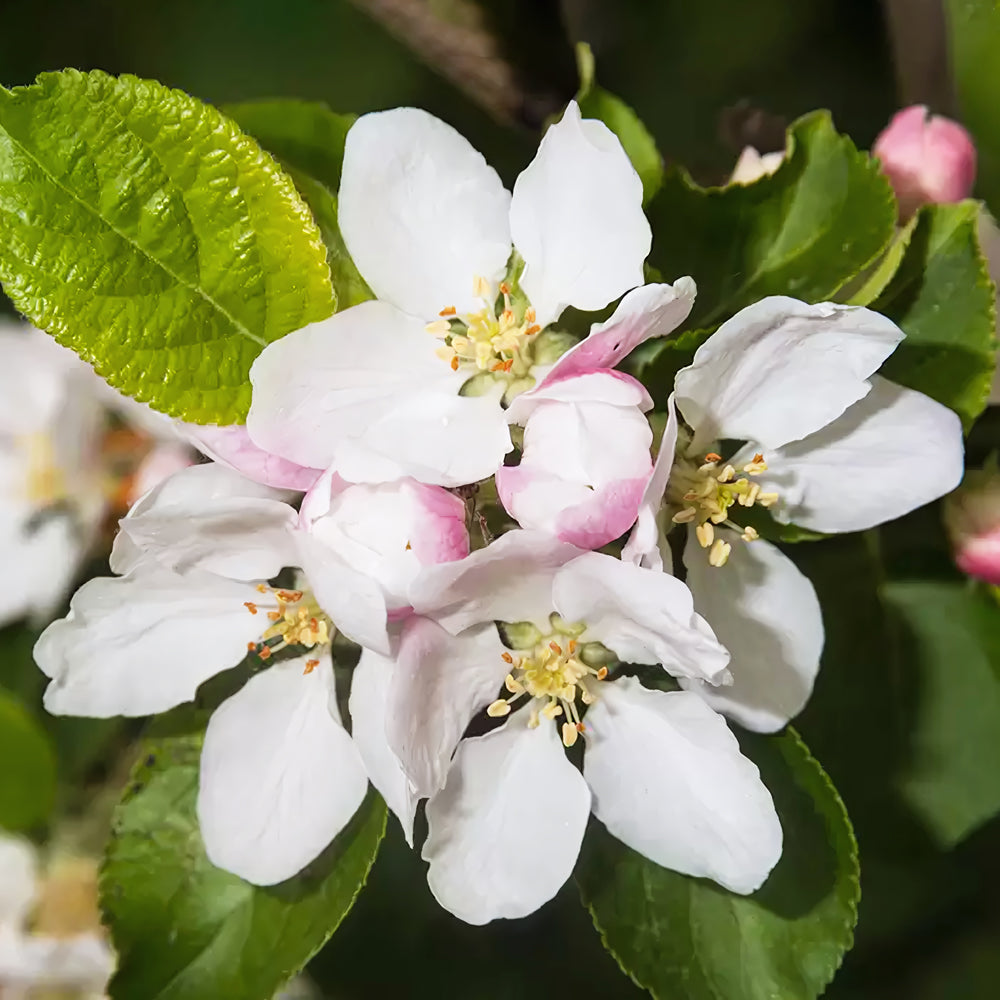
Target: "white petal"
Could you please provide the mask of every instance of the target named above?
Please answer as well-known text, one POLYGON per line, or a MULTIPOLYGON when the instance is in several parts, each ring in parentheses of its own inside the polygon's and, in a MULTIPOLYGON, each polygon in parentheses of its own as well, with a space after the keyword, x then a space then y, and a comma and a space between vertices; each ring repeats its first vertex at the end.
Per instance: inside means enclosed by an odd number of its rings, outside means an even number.
POLYGON ((258 639, 269 624, 264 611, 277 606, 252 585, 202 573, 179 575, 157 567, 120 578, 96 578, 83 585, 72 598, 69 615, 46 628, 33 649, 36 663, 52 680, 45 694, 45 706, 51 713, 98 717, 147 715, 161 712, 192 699, 199 685, 215 674, 238 664, 246 655, 248 643, 258 639), (259 609, 253 615, 245 605, 249 602, 259 609))
POLYGON ((480 925, 499 918, 513 919, 528 915, 553 898, 571 874, 579 852, 590 809, 590 796, 585 781, 567 759, 552 723, 528 730, 520 713, 501 728, 483 737, 462 741, 445 788, 427 804, 429 833, 421 854, 430 864, 427 881, 438 902, 465 922, 480 925))
POLYGON ((672 284, 648 284, 635 288, 624 296, 610 318, 602 323, 592 325, 589 335, 557 360, 542 384, 588 371, 613 368, 638 346, 648 340, 668 335, 685 320, 693 307, 696 291, 695 282, 689 277, 681 277, 672 284))
POLYGON ((0 832, 0 924, 19 926, 26 920, 36 900, 38 892, 38 869, 37 850, 31 842, 23 837, 0 832))
POLYGON ((760 779, 757 767, 740 753, 739 745, 723 720, 693 693, 652 691, 643 688, 635 678, 623 678, 601 687, 601 696, 587 714, 588 738, 584 759, 584 775, 594 795, 594 813, 619 840, 661 866, 692 876, 709 878, 736 893, 747 894, 757 890, 781 856, 782 830, 769 792, 760 779))
POLYGON ((197 455, 194 449, 183 443, 178 441, 155 444, 139 464, 129 486, 126 497, 129 507, 172 475, 192 466, 197 460, 197 455))
POLYGON ((636 524, 622 551, 622 559, 650 569, 671 571, 670 550, 660 526, 660 513, 665 492, 673 466, 678 433, 678 421, 672 393, 667 402, 667 420, 652 471, 639 506, 636 524))
POLYGON ((696 681, 681 681, 683 686, 701 695, 714 710, 725 713, 745 727, 758 732, 775 732, 801 711, 810 696, 819 667, 824 638, 822 615, 813 585, 778 548, 761 539, 750 543, 742 542, 734 531, 718 527, 715 533, 733 546, 727 563, 718 569, 709 565, 707 554, 689 530, 684 559, 687 571, 686 581, 693 594, 696 608, 712 626, 721 643, 731 651, 732 685, 716 687, 696 681))
POLYGON ((681 581, 664 573, 636 566, 607 555, 592 552, 580 556, 561 569, 555 579, 553 590, 555 608, 568 622, 586 622, 585 640, 599 640, 626 662, 661 665, 675 676, 702 678, 717 683, 727 678, 728 652, 719 644, 707 623, 695 612, 691 593, 681 581))
POLYGON ((214 864, 257 885, 272 885, 290 878, 313 860, 347 824, 366 795, 367 779, 362 759, 340 721, 334 694, 332 664, 324 654, 319 666, 305 674, 308 655, 279 663, 252 678, 241 690, 221 704, 209 721, 202 750, 197 811, 207 855, 214 864))
POLYGON ((504 679, 510 668, 501 657, 505 651, 493 624, 452 636, 428 619, 413 617, 406 622, 400 640, 388 696, 386 730, 389 746, 399 760, 416 794, 420 797, 431 795, 443 786, 453 752, 473 716, 497 698, 504 679))
POLYGON ((303 501, 300 520, 308 537, 302 543, 327 549, 355 570, 373 578, 383 590, 389 609, 403 608, 408 605, 407 590, 422 565, 461 559, 470 552, 465 503, 458 497, 440 487, 425 485, 409 479, 383 484, 347 484, 327 472, 303 501))
POLYGON ((531 621, 546 627, 552 610, 552 584, 559 567, 581 553, 577 547, 543 533, 514 529, 460 561, 426 568, 416 578, 410 589, 410 604, 417 613, 429 615, 454 635, 472 626, 492 621, 515 622, 531 621))
POLYGON ((384 590, 373 577, 352 567, 338 554, 324 545, 318 544, 306 533, 300 532, 295 536, 298 547, 297 561, 318 603, 342 633, 360 645, 388 654, 390 646, 388 632, 388 612, 384 590))
POLYGON ((963 476, 963 449, 961 421, 953 411, 920 393, 875 376, 868 396, 823 430, 765 456, 770 470, 758 479, 765 490, 778 490, 780 499, 774 513, 777 520, 822 532, 841 532, 863 530, 901 516, 953 490, 963 476))
POLYGON ((293 333, 266 347, 250 368, 254 392, 247 427, 256 445, 303 465, 319 468, 334 467, 344 478, 356 482, 386 482, 409 475, 421 481, 446 486, 464 485, 491 476, 511 446, 506 420, 496 398, 458 396, 465 378, 435 354, 440 342, 425 331, 423 323, 381 302, 369 301, 293 333))
POLYGON ((345 147, 337 217, 349 253, 376 296, 415 316, 428 320, 450 305, 465 313, 480 308, 472 291, 476 275, 496 283, 503 274, 510 252, 509 212, 510 196, 486 160, 452 127, 419 109, 401 108, 361 116, 349 131, 345 147))
POLYGON ((625 407, 636 407, 644 412, 652 408, 653 402, 645 388, 640 382, 625 373, 607 369, 600 369, 593 371, 586 371, 557 378, 547 377, 537 388, 521 394, 514 399, 507 411, 508 423, 525 425, 537 407, 547 402, 568 404, 601 403, 625 407))
POLYGON ((224 466, 212 463, 192 466, 174 474, 139 500, 123 520, 111 554, 111 569, 117 573, 127 573, 142 559, 153 558, 162 565, 181 573, 200 570, 243 581, 273 578, 285 567, 295 565, 295 549, 291 534, 297 520, 295 509, 280 499, 284 494, 254 482, 224 466))
POLYGON ((764 449, 773 449, 804 437, 826 425, 869 392, 868 376, 877 370, 905 335, 890 319, 864 308, 826 303, 809 305, 792 298, 774 295, 745 308, 721 326, 696 352, 692 365, 678 373, 675 383, 678 409, 696 433, 691 448, 695 452, 720 439, 748 440, 764 449))
POLYGON ((298 491, 305 491, 313 485, 321 473, 320 469, 304 467, 281 456, 268 452, 254 444, 245 425, 210 425, 180 424, 186 437, 207 456, 231 468, 254 481, 271 486, 298 491))
POLYGON ((651 231, 642 209, 642 184, 616 136, 601 121, 581 118, 578 104, 570 102, 560 122, 548 128, 534 159, 515 182, 510 212, 511 236, 526 265, 520 282, 535 308, 541 326, 551 323, 569 304, 586 311, 598 310, 643 281, 643 263, 651 246, 651 231))
POLYGON ((407 843, 413 847, 413 823, 418 797, 413 791, 399 760, 389 746, 386 733, 387 707, 394 662, 390 659, 365 648, 352 675, 349 707, 352 724, 352 737, 364 763, 369 779, 400 823, 407 843))

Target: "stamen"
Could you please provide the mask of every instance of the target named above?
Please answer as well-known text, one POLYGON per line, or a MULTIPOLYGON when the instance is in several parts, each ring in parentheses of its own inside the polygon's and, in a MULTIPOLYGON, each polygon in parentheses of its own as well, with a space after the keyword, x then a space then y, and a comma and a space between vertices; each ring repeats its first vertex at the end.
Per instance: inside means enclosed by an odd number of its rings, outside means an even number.
POLYGON ((709 555, 709 562, 712 567, 720 567, 724 565, 728 559, 731 551, 731 545, 720 539, 713 545, 709 555))
POLYGON ((564 745, 568 748, 572 747, 577 741, 579 730, 576 725, 566 721, 561 727, 562 739, 564 745))
POLYGON ((457 311, 455 306, 451 305, 446 307, 439 312, 439 316, 444 317, 455 316, 457 311))
POLYGON ((302 675, 308 675, 319 666, 320 661, 316 659, 310 659, 306 661, 304 670, 302 675))
POLYGON ((693 507, 685 507, 673 515, 672 520, 676 524, 689 523, 697 518, 697 510, 693 507))
POLYGON ((746 526, 743 530, 741 537, 743 541, 748 542, 754 541, 759 538, 759 534, 756 529, 751 526, 746 526))
POLYGON ((717 477, 718 482, 723 483, 727 483, 733 480, 736 472, 735 467, 728 463, 717 477))
POLYGON ((256 604, 248 601, 243 604, 252 615, 256 615, 258 612, 258 608, 256 604))
POLYGON ((509 714, 511 709, 510 703, 504 699, 498 699, 489 705, 487 709, 487 714, 491 717, 496 718, 505 716, 509 714))
POLYGON ((431 322, 425 325, 425 331, 435 337, 446 337, 451 331, 451 323, 444 319, 431 322))
POLYGON ((714 529, 712 523, 707 522, 697 525, 696 532, 696 536, 699 543, 702 548, 708 548, 713 544, 714 536, 714 529))
POLYGON ((711 452, 705 455, 705 462, 713 464, 717 463, 722 460, 722 456, 713 452, 711 452))

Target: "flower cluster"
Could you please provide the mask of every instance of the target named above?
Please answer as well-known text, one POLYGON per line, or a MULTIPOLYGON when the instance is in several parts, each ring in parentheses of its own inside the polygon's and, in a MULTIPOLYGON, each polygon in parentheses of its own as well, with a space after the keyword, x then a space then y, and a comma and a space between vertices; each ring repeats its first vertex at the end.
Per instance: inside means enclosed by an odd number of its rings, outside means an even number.
POLYGON ((756 731, 776 731, 801 709, 811 692, 823 644, 822 617, 813 587, 788 556, 760 534, 790 525, 822 533, 857 531, 901 515, 951 490, 962 476, 962 427, 950 409, 876 374, 904 335, 890 320, 863 308, 772 297, 744 309, 706 338, 663 399, 618 366, 637 346, 680 328, 695 302, 694 280, 643 284, 650 239, 639 179, 614 134, 570 104, 510 193, 481 156, 451 128, 422 111, 403 109, 362 116, 348 134, 338 206, 344 243, 375 297, 268 345, 252 366, 253 400, 246 427, 192 431, 215 462, 179 471, 142 497, 122 521, 111 559, 116 578, 88 581, 35 647, 51 712, 97 716, 152 714, 191 700, 206 679, 246 661, 250 678, 210 716, 202 753, 198 813, 206 849, 213 863, 263 886, 300 872, 344 828, 374 784, 414 845, 421 802, 428 829, 420 847, 433 893, 444 906, 472 924, 529 914, 556 893, 573 869, 591 812, 619 839, 660 865, 748 894, 760 886, 781 855, 782 831, 771 797, 724 718, 756 731), (577 342, 566 327, 615 303, 577 342), (352 646, 361 652, 353 671, 333 667, 352 646))

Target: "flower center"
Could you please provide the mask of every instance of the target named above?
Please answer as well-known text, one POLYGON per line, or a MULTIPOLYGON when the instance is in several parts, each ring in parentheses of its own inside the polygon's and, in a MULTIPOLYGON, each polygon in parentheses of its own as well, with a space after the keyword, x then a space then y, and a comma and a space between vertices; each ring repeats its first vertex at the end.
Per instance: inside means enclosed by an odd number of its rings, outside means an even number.
POLYGON ((584 705, 590 704, 596 699, 588 684, 605 679, 608 673, 607 665, 591 666, 584 659, 588 644, 580 644, 570 633, 581 634, 586 626, 578 624, 544 636, 530 651, 518 656, 506 651, 501 656, 511 668, 505 679, 505 687, 511 696, 496 700, 488 706, 487 712, 492 718, 507 716, 517 701, 526 696, 531 699, 530 728, 537 728, 541 717, 551 720, 563 715, 561 734, 565 747, 572 747, 585 729, 577 707, 577 696, 584 705))
MULTIPOLYGON (((320 607, 311 592, 302 590, 275 589, 259 583, 257 588, 260 593, 270 595, 277 604, 277 608, 266 612, 266 617, 272 624, 263 631, 260 641, 248 643, 248 651, 256 653, 265 662, 275 653, 289 646, 300 646, 308 648, 330 645, 337 630, 330 618, 320 607)), ((249 614, 257 615, 262 609, 254 602, 244 602, 249 614)), ((309 659, 304 673, 309 673, 319 664, 319 660, 309 659)))
POLYGON ((453 305, 440 310, 439 319, 427 325, 427 331, 444 342, 436 353, 456 371, 485 372, 517 378, 526 378, 533 363, 530 340, 542 330, 536 321, 535 310, 529 305, 520 310, 513 307, 510 286, 506 281, 499 286, 503 304, 499 311, 489 282, 478 276, 474 282, 474 294, 483 304, 483 308, 473 313, 458 314, 453 305))
POLYGON ((21 436, 16 441, 27 459, 28 466, 25 486, 28 500, 35 506, 42 508, 56 505, 69 499, 70 494, 64 472, 57 463, 52 438, 47 434, 38 432, 21 436))
POLYGON ((750 508, 754 506, 771 507, 778 499, 778 494, 762 492, 759 483, 752 482, 752 478, 768 470, 763 455, 759 453, 739 470, 746 475, 739 476, 736 468, 730 463, 720 466, 722 459, 717 453, 708 453, 701 464, 690 458, 677 458, 671 472, 666 503, 678 508, 671 517, 675 524, 694 524, 697 538, 701 547, 709 550, 709 564, 718 567, 725 564, 731 552, 731 544, 715 536, 715 526, 722 524, 740 533, 742 540, 749 542, 758 539, 758 532, 751 526, 743 527, 731 520, 729 511, 735 505, 750 508))

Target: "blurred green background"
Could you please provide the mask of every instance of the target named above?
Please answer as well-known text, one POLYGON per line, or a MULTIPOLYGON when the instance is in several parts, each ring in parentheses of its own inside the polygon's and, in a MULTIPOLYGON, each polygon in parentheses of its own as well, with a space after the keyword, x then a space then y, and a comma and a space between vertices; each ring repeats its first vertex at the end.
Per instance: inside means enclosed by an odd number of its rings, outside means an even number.
MULTIPOLYGON (((337 111, 363 111, 398 105, 420 105, 450 122, 469 137, 510 182, 533 155, 539 125, 577 89, 571 42, 585 39, 596 53, 598 81, 631 104, 648 125, 667 161, 684 163, 705 182, 724 179, 744 143, 778 149, 786 123, 814 107, 831 108, 838 127, 866 149, 903 98, 930 97, 949 110, 948 90, 930 69, 923 88, 906 59, 894 63, 889 27, 903 5, 859 0, 610 0, 603 2, 503 0, 477 5, 455 0, 184 0, 138 3, 125 0, 0 0, 0 82, 8 86, 28 83, 41 71, 72 66, 155 78, 217 104, 261 97, 286 96, 323 100, 337 111), (496 48, 485 55, 477 47, 485 40, 496 48)), ((495 998, 641 996, 605 953, 571 886, 529 921, 470 928, 436 907, 423 880, 422 865, 406 848, 392 819, 390 832, 367 891, 310 971, 325 996, 332 998, 430 997, 495 998)), ((985 885, 997 886, 995 822, 946 857, 909 843, 911 867, 866 868, 873 892, 858 929, 858 945, 828 995, 853 1000, 993 997, 1000 963, 996 934, 981 922, 985 885)), ((880 823, 877 811, 865 820, 871 829, 880 823)))

